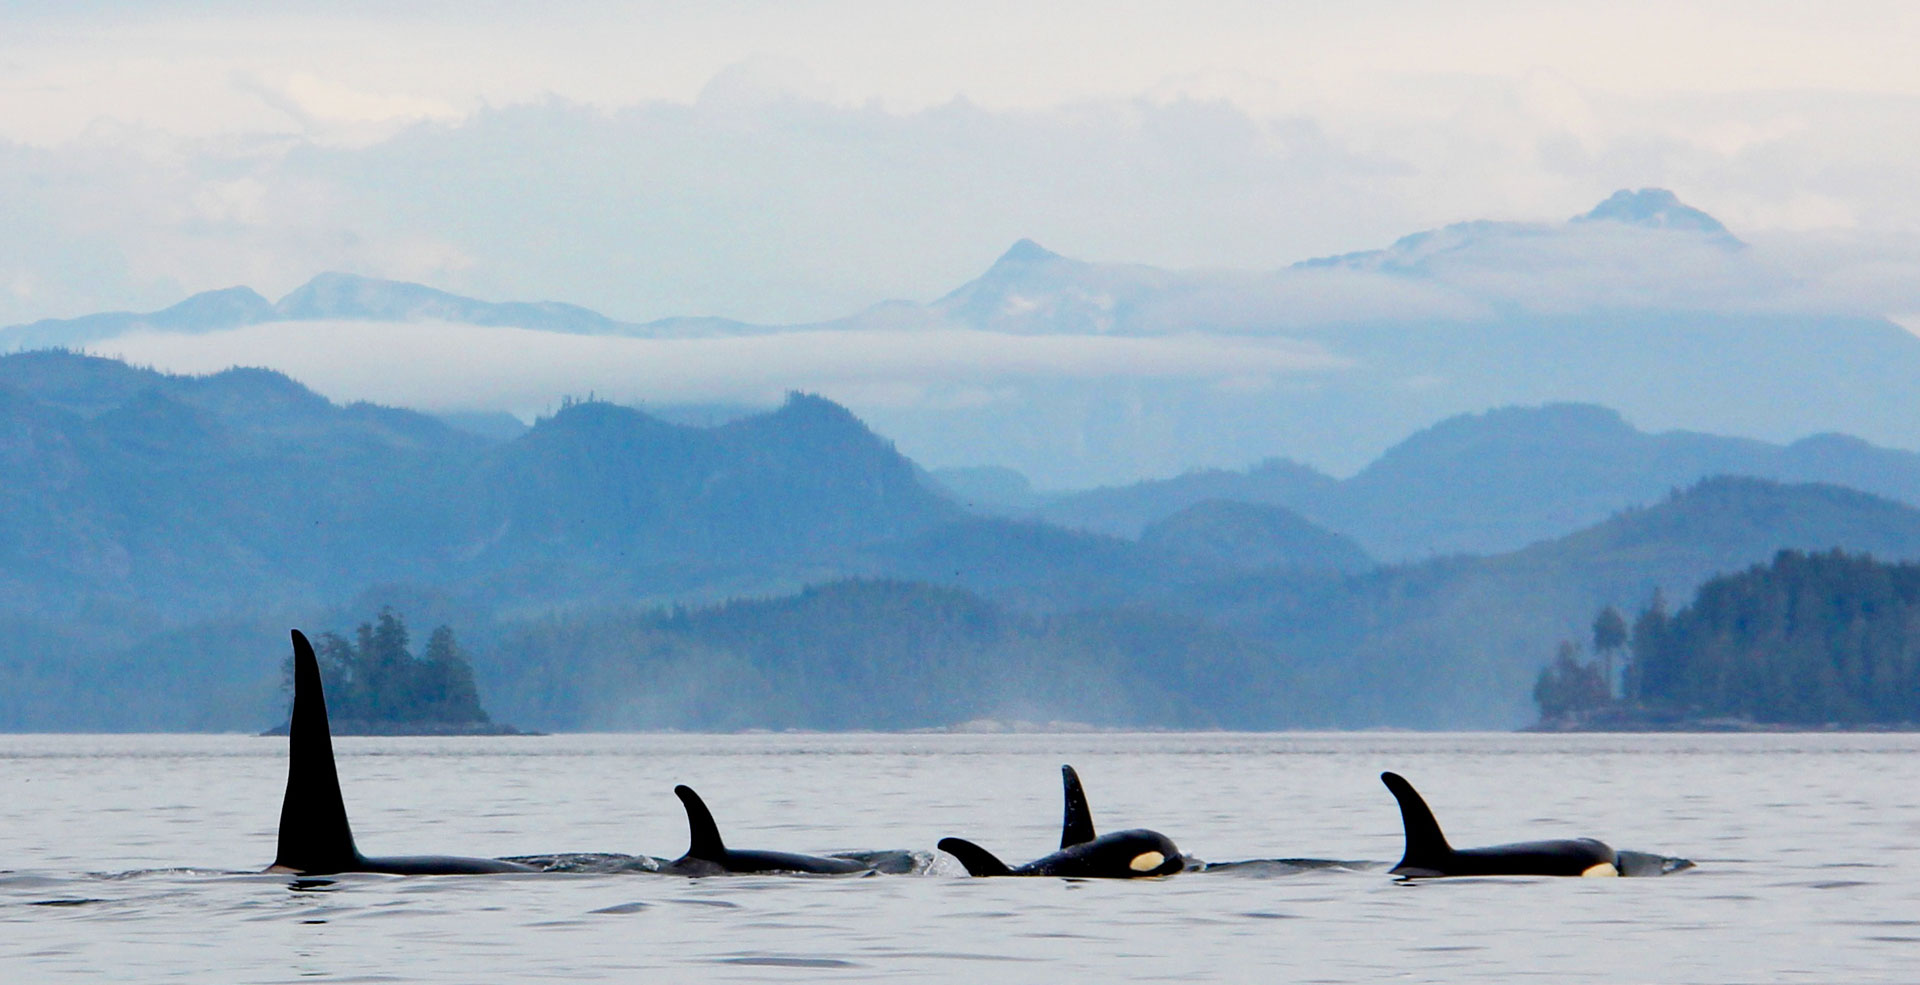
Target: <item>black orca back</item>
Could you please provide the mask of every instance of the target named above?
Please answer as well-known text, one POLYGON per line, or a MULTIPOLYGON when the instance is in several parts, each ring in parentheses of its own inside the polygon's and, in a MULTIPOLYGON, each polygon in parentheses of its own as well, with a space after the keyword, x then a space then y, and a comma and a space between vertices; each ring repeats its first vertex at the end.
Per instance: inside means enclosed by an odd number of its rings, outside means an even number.
POLYGON ((1540 875, 1553 876, 1620 875, 1617 856, 1605 843, 1588 837, 1493 846, 1456 851, 1446 875, 1540 875))
POLYGON ((730 873, 798 872, 817 874, 848 874, 873 871, 872 864, 849 858, 813 856, 795 853, 728 849, 724 844, 712 814, 697 793, 686 785, 678 785, 674 790, 686 809, 690 831, 690 845, 685 855, 668 865, 668 871, 690 875, 706 875, 723 872, 730 873))
POLYGON ((1077 773, 1071 765, 1063 765, 1061 769, 1064 789, 1064 813, 1060 848, 1065 849, 1095 840, 1095 829, 1086 797, 1077 773))
POLYGON ((1401 860, 1390 872, 1405 877, 1518 875, 1578 876, 1585 875, 1617 875, 1620 871, 1617 853, 1606 844, 1590 838, 1528 842, 1456 850, 1448 844, 1430 809, 1410 783, 1395 773, 1385 772, 1380 777, 1399 802, 1407 844, 1401 860))
POLYGON ((542 871, 534 866, 500 859, 447 856, 399 856, 395 857, 362 857, 352 871, 400 875, 444 875, 497 874, 542 871))
POLYGON ((333 755, 327 712, 317 659, 308 640, 299 630, 293 630, 294 664, 294 698, 289 730, 289 768, 279 827, 275 866, 303 873, 327 873, 354 870, 361 858, 352 836, 333 755))

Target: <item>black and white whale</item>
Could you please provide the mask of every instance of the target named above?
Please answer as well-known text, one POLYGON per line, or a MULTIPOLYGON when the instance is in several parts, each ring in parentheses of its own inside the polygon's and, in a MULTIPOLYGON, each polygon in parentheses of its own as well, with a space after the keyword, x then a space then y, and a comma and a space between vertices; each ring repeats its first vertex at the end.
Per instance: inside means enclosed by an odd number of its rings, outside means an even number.
POLYGON ((694 876, 741 873, 774 873, 849 874, 873 871, 873 866, 866 862, 848 858, 815 856, 785 852, 729 849, 725 846, 712 815, 698 794, 685 784, 674 787, 686 810, 690 831, 690 845, 685 855, 660 868, 665 873, 694 876))
POLYGON ((317 659, 306 636, 294 629, 294 698, 289 730, 289 769, 279 828, 277 855, 268 871, 315 875, 357 872, 400 874, 478 874, 538 871, 529 866, 499 859, 449 856, 368 857, 359 852, 351 832, 333 754, 329 722, 317 659))
POLYGON ((987 850, 965 839, 947 837, 938 843, 939 849, 956 857, 972 876, 1046 876, 1091 878, 1132 878, 1169 875, 1182 870, 1186 861, 1172 841, 1161 833, 1145 829, 1132 829, 1096 836, 1091 814, 1079 778, 1071 765, 1062 765, 1065 806, 1059 851, 1017 867, 1010 867, 987 850))
POLYGON ((1621 854, 1599 840, 1584 838, 1527 842, 1456 850, 1449 845, 1429 807, 1408 781, 1393 772, 1384 772, 1380 777, 1399 802, 1405 833, 1405 849, 1402 860, 1389 872, 1407 878, 1458 876, 1521 875, 1608 877, 1622 875, 1621 854))

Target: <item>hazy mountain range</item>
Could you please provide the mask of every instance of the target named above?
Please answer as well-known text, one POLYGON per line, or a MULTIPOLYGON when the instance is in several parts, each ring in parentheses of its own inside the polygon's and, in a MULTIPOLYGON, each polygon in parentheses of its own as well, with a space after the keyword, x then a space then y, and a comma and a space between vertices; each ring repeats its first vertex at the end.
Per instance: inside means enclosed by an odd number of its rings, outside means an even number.
MULTIPOLYGON (((1781 548, 1866 550, 1888 558, 1920 558, 1920 456, 1831 435, 1784 446, 1691 433, 1643 434, 1603 408, 1559 405, 1455 417, 1416 434, 1344 481, 1286 462, 1002 505, 983 515, 978 494, 956 495, 839 404, 796 394, 777 409, 708 426, 683 425, 603 401, 568 404, 513 438, 487 438, 410 410, 334 403, 270 370, 181 377, 66 352, 0 356, 0 728, 246 728, 270 721, 287 625, 341 629, 392 603, 418 627, 452 621, 473 653, 490 710, 524 727, 917 726, 982 716, 1067 717, 1118 725, 1506 727, 1524 720, 1529 680, 1560 638, 1579 638, 1599 605, 1638 608, 1659 591, 1676 604, 1708 575, 1762 561, 1781 548), (951 694, 961 678, 999 683, 951 694)), ((1019 493, 1019 477, 990 472, 987 486, 1019 493)))
POLYGON ((331 272, 319 275, 274 303, 245 285, 200 293, 168 308, 149 313, 109 312, 68 319, 47 319, 0 329, 0 344, 12 349, 59 347, 76 348, 141 330, 198 334, 264 323, 329 320, 400 321, 434 320, 484 326, 508 326, 569 334, 659 335, 698 326, 721 332, 746 326, 722 320, 680 319, 644 324, 623 323, 583 307, 555 302, 492 303, 464 297, 416 284, 331 272))
POLYGON ((1338 480, 1298 463, 1273 459, 1241 470, 1199 470, 1168 479, 1049 496, 1034 493, 1016 473, 936 472, 940 479, 961 484, 961 498, 987 510, 1028 515, 1071 527, 1131 538, 1174 512, 1212 499, 1281 505, 1353 538, 1377 559, 1399 561, 1456 553, 1507 552, 1605 519, 1628 504, 1652 502, 1677 488, 1720 474, 1839 484, 1920 506, 1920 454, 1877 446, 1840 434, 1817 434, 1786 445, 1682 431, 1648 434, 1632 427, 1613 410, 1590 405, 1558 404, 1539 407, 1513 407, 1450 418, 1405 439, 1351 477, 1338 480))
MULTIPOLYGON (((245 287, 200 294, 162 312, 103 314, 0 328, 0 349, 82 345, 150 364, 213 372, 236 358, 288 370, 325 392, 438 411, 512 411, 526 418, 590 391, 623 403, 775 407, 790 388, 819 393, 845 406, 928 467, 1008 465, 1046 489, 1078 488, 1284 457, 1342 476, 1364 466, 1411 432, 1453 415, 1516 405, 1574 402, 1610 406, 1641 428, 1691 430, 1785 443, 1831 431, 1898 448, 1920 447, 1920 338, 1742 242, 1718 221, 1657 189, 1621 192, 1567 222, 1465 222, 1408 236, 1384 248, 1263 271, 1180 271, 1071 259, 1021 240, 979 277, 936 300, 887 302, 827 323, 757 326, 700 317, 630 324, 570 304, 481 302, 416 285, 330 272, 272 303, 245 287), (360 358, 363 345, 392 358, 360 358)), ((1413 539, 1406 550, 1450 549, 1413 539)))
POLYGON ((237 369, 206 377, 180 377, 59 351, 0 356, 0 417, 9 429, 0 450, 6 510, 0 521, 0 610, 21 615, 69 614, 110 601, 168 622, 223 611, 313 605, 381 583, 462 584, 488 597, 525 603, 707 598, 777 584, 821 558, 957 517, 960 511, 929 488, 917 469, 840 406, 797 394, 778 410, 713 428, 687 427, 602 402, 571 405, 510 442, 491 441, 417 412, 359 404, 339 408, 279 373, 237 369))

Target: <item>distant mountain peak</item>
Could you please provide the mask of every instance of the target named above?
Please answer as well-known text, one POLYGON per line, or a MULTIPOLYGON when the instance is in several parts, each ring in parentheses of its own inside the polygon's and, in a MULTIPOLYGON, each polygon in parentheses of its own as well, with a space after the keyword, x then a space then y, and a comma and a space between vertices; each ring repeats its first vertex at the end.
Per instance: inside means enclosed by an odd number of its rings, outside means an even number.
POLYGON ((238 392, 319 408, 329 406, 330 401, 304 384, 279 371, 264 367, 235 366, 201 377, 207 386, 230 388, 238 392))
POLYGON ((323 318, 391 318, 404 320, 436 307, 453 307, 448 303, 466 300, 420 285, 333 271, 319 274, 281 299, 276 306, 277 317, 297 320, 323 318))
POLYGON ((1524 431, 1584 431, 1615 435, 1638 432, 1616 409, 1597 404, 1578 402, 1551 402, 1535 405, 1508 405, 1491 408, 1481 412, 1460 414, 1436 423, 1430 430, 1458 427, 1464 429, 1524 431))
POLYGON ((414 283, 339 272, 324 272, 282 298, 274 308, 275 317, 287 320, 329 319, 411 321, 435 320, 473 324, 517 327, 574 334, 611 334, 629 327, 599 313, 574 305, 551 302, 487 302, 414 283))
POLYGON ((1020 239, 986 271, 933 303, 933 311, 977 328, 1026 334, 1108 334, 1119 326, 1125 311, 1137 302, 1178 281, 1176 275, 1145 265, 1090 262, 1052 252, 1030 239, 1020 239))
POLYGON ((891 443, 875 434, 859 417, 841 404, 819 395, 792 390, 778 409, 741 419, 727 426, 734 430, 757 432, 764 429, 784 432, 795 438, 805 434, 816 439, 842 440, 891 448, 891 443))
POLYGON ((1455 415, 1419 431, 1391 448, 1361 473, 1372 478, 1412 469, 1425 470, 1475 454, 1486 455, 1503 448, 1508 455, 1523 455, 1523 449, 1578 447, 1615 444, 1643 436, 1614 409, 1592 404, 1554 403, 1535 406, 1504 406, 1480 412, 1455 415))
POLYGON ((145 320, 148 324, 171 329, 183 327, 206 330, 252 324, 269 319, 273 313, 273 305, 250 287, 237 286, 197 293, 172 306, 147 316, 145 320))
POLYGON ((795 390, 788 392, 782 404, 774 413, 794 417, 859 423, 856 415, 839 403, 818 394, 795 390))
POLYGON ((1045 248, 1030 238, 1023 238, 1014 243, 993 265, 999 267, 1015 265, 1029 265, 1062 259, 1061 255, 1045 248))
POLYGON ((1644 188, 1636 190, 1620 189, 1587 213, 1573 218, 1572 222, 1609 221, 1649 228, 1696 232, 1732 238, 1725 226, 1709 214, 1685 204, 1671 191, 1659 188, 1644 188))
POLYGON ((656 430, 678 430, 682 426, 663 421, 641 409, 591 397, 586 399, 563 398, 560 408, 549 416, 539 418, 530 430, 543 435, 552 433, 587 432, 610 428, 644 428, 656 430))
POLYGON ((375 278, 343 271, 322 271, 311 278, 303 285, 290 293, 296 294, 305 291, 330 289, 367 284, 395 283, 381 278, 375 278))
POLYGON ((1596 223, 1611 223, 1645 230, 1699 235, 1722 247, 1737 250, 1745 245, 1709 214, 1685 204, 1671 191, 1658 188, 1620 189, 1591 210, 1560 225, 1546 223, 1479 220, 1458 222, 1401 237, 1387 248, 1309 259, 1294 264, 1300 269, 1339 267, 1395 273, 1431 274, 1437 261, 1502 264, 1511 262, 1510 248, 1533 250, 1552 239, 1596 223))

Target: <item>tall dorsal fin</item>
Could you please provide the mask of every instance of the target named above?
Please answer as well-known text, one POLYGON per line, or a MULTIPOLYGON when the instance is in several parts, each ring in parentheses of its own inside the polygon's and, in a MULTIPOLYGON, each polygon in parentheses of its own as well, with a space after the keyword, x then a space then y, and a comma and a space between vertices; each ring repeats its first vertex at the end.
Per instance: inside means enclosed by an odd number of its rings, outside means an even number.
POLYGON ((949 837, 941 840, 937 845, 940 850, 956 856, 971 876, 1005 876, 1011 873, 1009 867, 990 852, 967 840, 949 837))
POLYGON ((1382 772, 1381 779, 1398 801, 1402 816, 1405 836, 1405 847, 1402 860, 1395 868, 1436 869, 1453 853, 1428 805, 1407 780, 1393 772, 1382 772))
POLYGON ((724 857, 726 849, 711 813, 697 793, 687 785, 677 785, 674 791, 684 805, 687 814, 690 831, 690 843, 685 857, 715 861, 724 857))
POLYGON ((277 856, 274 865, 302 873, 321 874, 350 870, 360 859, 349 825, 334 758, 322 682, 315 652, 306 637, 298 629, 291 632, 294 653, 294 697, 289 729, 289 769, 279 828, 277 856))
POLYGON ((1062 774, 1065 805, 1060 848, 1065 849, 1095 840, 1095 829, 1088 804, 1079 778, 1072 765, 1062 765, 1062 774))

